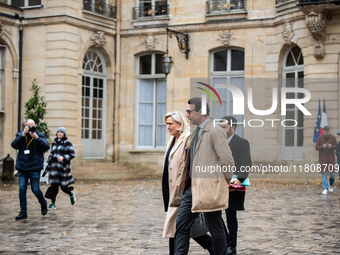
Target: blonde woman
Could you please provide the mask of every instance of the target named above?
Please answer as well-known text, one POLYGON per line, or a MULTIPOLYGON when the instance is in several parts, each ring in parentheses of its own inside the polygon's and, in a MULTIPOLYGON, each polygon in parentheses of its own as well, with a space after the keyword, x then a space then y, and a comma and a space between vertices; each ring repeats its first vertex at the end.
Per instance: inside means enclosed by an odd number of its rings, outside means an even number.
MULTIPOLYGON (((164 158, 164 163, 162 183, 163 198, 165 211, 167 212, 164 226, 163 237, 169 238, 169 253, 170 255, 174 254, 174 239, 176 228, 176 218, 178 213, 179 207, 169 207, 169 200, 174 189, 179 169, 184 162, 185 156, 189 146, 190 131, 190 127, 185 118, 184 114, 180 111, 168 112, 164 117, 164 121, 171 136, 168 142, 164 158)), ((214 255, 212 239, 208 234, 194 238, 194 240, 201 245, 204 249, 208 249, 209 253, 214 255)))

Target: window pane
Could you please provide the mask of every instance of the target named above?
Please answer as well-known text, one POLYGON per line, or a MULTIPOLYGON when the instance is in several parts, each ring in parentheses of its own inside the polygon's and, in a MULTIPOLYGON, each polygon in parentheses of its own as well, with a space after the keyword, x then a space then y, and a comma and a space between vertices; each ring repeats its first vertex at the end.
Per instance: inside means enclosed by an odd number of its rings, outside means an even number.
POLYGON ((140 80, 139 95, 139 101, 142 102, 153 102, 153 81, 149 80, 140 80))
POLYGON ((155 68, 156 68, 155 72, 156 74, 160 74, 163 73, 162 67, 161 64, 162 56, 164 55, 160 54, 156 54, 156 61, 155 68))
POLYGON ((297 137, 298 135, 297 140, 297 145, 298 147, 302 147, 303 145, 303 129, 298 129, 297 132, 298 132, 297 137))
POLYGON ((216 71, 226 71, 227 69, 227 50, 222 50, 224 51, 215 52, 214 55, 214 66, 213 70, 216 71))
POLYGON ((152 124, 153 122, 153 103, 147 104, 142 103, 140 104, 139 105, 139 124, 152 124))
POLYGON ((289 52, 287 58, 286 62, 286 66, 295 66, 295 62, 293 56, 291 52, 289 52))
POLYGON ((157 126, 157 130, 156 145, 159 146, 165 146, 166 144, 166 126, 164 125, 159 125, 157 126))
POLYGON ((244 70, 244 51, 236 50, 232 50, 231 53, 231 71, 240 71, 244 70))
POLYGON ((292 129, 285 129, 285 146, 290 147, 294 146, 294 130, 292 129))
POLYGON ((156 17, 158 15, 167 15, 167 1, 165 0, 159 0, 161 1, 156 0, 155 3, 155 13, 156 17))
MULTIPOLYGON (((166 102, 167 97, 166 84, 166 80, 159 80, 157 84, 157 98, 158 102, 166 102)), ((165 112, 164 114, 166 114, 165 112)))
POLYGON ((150 53, 149 55, 145 55, 140 57, 139 60, 140 58, 140 70, 139 74, 151 74, 151 66, 152 56, 150 53))
POLYGON ((93 129, 92 132, 92 139, 97 139, 96 130, 93 129))
POLYGON ((303 127, 303 114, 299 109, 298 111, 298 120, 297 118, 298 123, 298 127, 303 127))
POLYGON ((153 135, 152 134, 152 125, 142 125, 144 126, 139 126, 139 135, 138 144, 141 146, 153 146, 152 139, 153 135))
POLYGON ((41 0, 29 0, 29 6, 41 5, 41 0))

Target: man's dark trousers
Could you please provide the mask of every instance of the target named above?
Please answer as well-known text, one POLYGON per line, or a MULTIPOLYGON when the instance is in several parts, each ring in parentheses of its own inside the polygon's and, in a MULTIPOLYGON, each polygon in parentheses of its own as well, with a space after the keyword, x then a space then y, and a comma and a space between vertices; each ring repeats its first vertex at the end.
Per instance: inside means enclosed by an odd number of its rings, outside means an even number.
POLYGON ((237 244, 237 236, 238 226, 237 215, 237 211, 235 210, 226 209, 226 215, 228 230, 227 239, 228 247, 230 246, 234 248, 236 248, 237 244))
MULTIPOLYGON (((190 238, 190 229, 198 215, 198 213, 191 213, 192 201, 192 196, 191 185, 187 185, 187 186, 182 197, 181 203, 176 221, 175 248, 175 255, 184 255, 188 254, 190 238)), ((207 221, 211 235, 212 235, 215 253, 217 255, 223 255, 227 254, 227 245, 226 230, 225 225, 223 221, 221 211, 205 213, 205 217, 207 221)))

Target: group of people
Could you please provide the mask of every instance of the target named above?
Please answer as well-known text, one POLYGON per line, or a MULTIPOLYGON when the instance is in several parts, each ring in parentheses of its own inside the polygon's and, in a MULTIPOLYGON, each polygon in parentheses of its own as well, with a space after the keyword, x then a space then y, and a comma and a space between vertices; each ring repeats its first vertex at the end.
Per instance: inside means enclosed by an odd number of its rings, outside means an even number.
MULTIPOLYGON (((235 134, 237 120, 232 116, 224 116, 218 126, 209 115, 209 104, 206 105, 206 114, 202 114, 202 98, 192 98, 188 101, 186 116, 180 111, 168 112, 164 117, 164 122, 171 136, 165 152, 162 185, 164 208, 167 213, 163 233, 163 237, 169 238, 169 254, 183 255, 188 254, 191 228, 202 212, 209 228, 209 233, 191 237, 211 254, 226 255, 236 254, 238 224, 237 217, 237 210, 244 210, 245 188, 237 190, 230 188, 230 184, 237 187, 241 187, 248 176, 248 172, 240 171, 241 167, 245 169, 252 165, 249 142, 245 139, 235 134), (216 166, 220 169, 229 169, 229 171, 206 171, 211 167, 216 166), (191 133, 186 117, 196 128, 191 133), (222 217, 222 209, 226 212, 226 225, 222 217)), ((41 206, 41 214, 46 215, 49 210, 56 209, 56 199, 60 185, 62 191, 69 195, 71 204, 74 205, 76 200, 72 185, 75 181, 72 176, 70 162, 75 156, 73 146, 66 136, 66 129, 62 127, 58 128, 47 161, 50 166, 50 180, 51 186, 46 190, 45 198, 40 188, 40 176, 44 161, 44 153, 50 149, 49 145, 44 134, 37 131, 33 119, 28 119, 25 124, 23 131, 17 133, 11 145, 14 149, 18 150, 16 168, 18 172, 19 186, 20 214, 16 216, 16 220, 27 219, 27 200, 26 196, 28 183, 30 181, 32 191, 37 198, 41 206), (46 198, 51 199, 51 204, 47 207, 46 198)), ((322 167, 322 172, 323 195, 333 191, 335 175, 340 168, 336 168, 334 149, 337 156, 337 166, 340 166, 340 141, 337 145, 335 136, 331 135, 329 126, 324 126, 322 135, 318 138, 315 148, 319 153, 319 163, 322 167), (329 172, 329 181, 326 179, 329 172)), ((340 136, 340 129, 336 134, 340 136)))
POLYGON ((209 106, 206 104, 206 114, 202 114, 202 103, 201 98, 192 98, 187 102, 186 117, 179 111, 167 113, 164 117, 164 121, 171 136, 165 153, 162 186, 163 198, 166 215, 163 237, 169 238, 169 254, 183 255, 188 254, 191 228, 197 219, 200 212, 203 214, 209 228, 210 235, 206 233, 192 238, 211 254, 225 255, 236 254, 238 224, 237 219, 237 210, 244 210, 245 189, 235 190, 229 189, 229 184, 241 187, 249 173, 240 171, 241 166, 252 166, 249 142, 235 134, 237 120, 231 116, 224 116, 218 126, 209 115, 209 106), (202 171, 198 169, 208 169, 216 166, 220 169, 233 169, 233 171, 202 171), (189 118, 190 124, 197 126, 190 134, 190 127, 185 117, 189 118), (222 210, 226 211, 226 225, 222 217, 222 210))
POLYGON ((17 133, 15 139, 12 141, 11 146, 18 151, 16 163, 16 169, 18 172, 20 211, 19 215, 15 217, 17 220, 27 219, 27 195, 26 197, 28 181, 30 181, 32 191, 37 198, 41 206, 41 214, 46 215, 49 209, 50 210, 56 209, 56 199, 60 185, 62 191, 69 195, 70 197, 71 204, 74 205, 76 200, 71 184, 74 183, 74 179, 71 173, 70 160, 74 158, 75 154, 72 143, 66 138, 66 129, 63 127, 58 128, 56 135, 51 147, 47 162, 50 166, 49 175, 51 185, 47 190, 45 196, 43 194, 40 188, 40 176, 44 163, 44 153, 50 149, 50 146, 44 134, 37 131, 35 127, 35 123, 33 119, 28 119, 25 124, 23 131, 17 133), (51 199, 51 203, 47 208, 47 202, 44 197, 51 199))
MULTIPOLYGON (((339 170, 340 164, 340 139, 337 145, 336 137, 330 134, 330 128, 328 125, 323 127, 323 134, 318 137, 315 147, 316 150, 319 151, 319 165, 321 169, 322 175, 322 181, 323 189, 322 194, 327 196, 328 192, 333 192, 333 186, 336 176, 336 172, 339 172, 339 180, 340 178, 340 174, 339 170), (335 153, 337 157, 337 165, 335 159, 335 153), (328 172, 329 174, 329 181, 328 178, 328 172)), ((340 130, 336 132, 340 138, 340 130)))

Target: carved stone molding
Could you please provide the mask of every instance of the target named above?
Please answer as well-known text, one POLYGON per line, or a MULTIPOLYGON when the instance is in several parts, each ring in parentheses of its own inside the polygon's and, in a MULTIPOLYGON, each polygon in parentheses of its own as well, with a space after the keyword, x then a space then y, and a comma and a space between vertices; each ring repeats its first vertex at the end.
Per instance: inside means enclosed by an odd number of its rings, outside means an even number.
POLYGON ((326 19, 326 15, 320 12, 311 11, 311 12, 306 15, 306 20, 307 26, 310 32, 314 39, 314 56, 317 58, 323 58, 325 54, 325 52, 324 45, 325 41, 326 19))
POLYGON ((219 40, 223 46, 228 46, 230 42, 232 35, 229 29, 228 31, 223 31, 219 36, 221 37, 217 40, 219 40))
POLYGON ((282 32, 283 37, 286 44, 290 44, 291 43, 291 39, 292 39, 294 35, 293 26, 291 22, 287 21, 284 25, 282 32))
POLYGON ((99 31, 95 33, 91 38, 92 42, 94 43, 95 47, 103 47, 106 43, 106 39, 104 33, 104 32, 99 31))
POLYGON ((155 39, 153 35, 149 35, 144 41, 142 44, 144 45, 146 50, 151 50, 155 49, 156 45, 157 38, 156 40, 156 37, 155 39))

